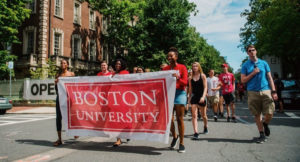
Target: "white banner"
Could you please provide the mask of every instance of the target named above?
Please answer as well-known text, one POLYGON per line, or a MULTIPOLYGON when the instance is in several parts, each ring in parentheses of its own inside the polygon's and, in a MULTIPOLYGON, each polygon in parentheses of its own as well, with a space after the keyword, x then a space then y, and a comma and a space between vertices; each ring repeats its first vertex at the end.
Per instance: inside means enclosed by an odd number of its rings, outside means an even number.
POLYGON ((60 106, 64 124, 66 129, 67 135, 72 136, 90 136, 115 137, 130 139, 154 141, 168 143, 169 138, 171 115, 172 115, 176 85, 176 78, 171 75, 177 71, 160 71, 162 72, 142 73, 138 74, 118 75, 111 77, 100 76, 80 77, 63 77, 59 78, 58 88, 59 94, 60 106))
POLYGON ((39 80, 35 80, 25 79, 24 81, 23 98, 26 100, 55 100, 57 95, 56 95, 54 79, 39 80))

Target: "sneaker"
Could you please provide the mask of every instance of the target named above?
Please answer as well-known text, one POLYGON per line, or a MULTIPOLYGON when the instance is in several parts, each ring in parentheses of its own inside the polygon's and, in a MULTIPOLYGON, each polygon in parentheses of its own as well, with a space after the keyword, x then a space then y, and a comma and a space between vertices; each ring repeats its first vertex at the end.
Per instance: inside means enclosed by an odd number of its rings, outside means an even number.
POLYGON ((220 116, 222 119, 224 116, 224 114, 222 112, 220 116))
POLYGON ((214 117, 214 121, 217 122, 218 118, 215 114, 214 117))
POLYGON ((173 138, 172 143, 171 141, 170 149, 175 149, 179 139, 177 136, 177 138, 173 138))
POLYGON ((266 136, 269 136, 270 134, 270 130, 267 123, 263 122, 264 131, 266 136))
POLYGON ((208 134, 208 130, 207 127, 204 127, 204 131, 203 132, 204 134, 208 134))
POLYGON ((227 122, 230 122, 230 117, 228 115, 227 120, 227 122))
POLYGON ((232 120, 235 124, 236 122, 236 117, 232 117, 232 120))
POLYGON ((256 143, 261 144, 265 142, 266 142, 266 137, 264 135, 260 135, 260 137, 256 139, 256 143))
POLYGON ((195 140, 199 139, 199 134, 198 133, 194 133, 193 138, 195 140))
POLYGON ((180 153, 184 153, 185 151, 185 146, 181 144, 180 143, 178 152, 180 153))

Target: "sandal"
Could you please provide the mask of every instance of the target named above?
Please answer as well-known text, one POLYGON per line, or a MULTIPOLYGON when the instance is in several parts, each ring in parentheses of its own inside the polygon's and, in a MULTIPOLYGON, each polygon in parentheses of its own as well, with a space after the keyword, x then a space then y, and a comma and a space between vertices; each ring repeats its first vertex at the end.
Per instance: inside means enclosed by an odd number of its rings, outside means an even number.
POLYGON ((54 142, 53 145, 54 146, 58 146, 62 145, 62 141, 60 140, 58 140, 54 142))
POLYGON ((120 141, 118 141, 114 143, 113 146, 113 147, 117 147, 121 145, 122 143, 122 141, 118 142, 120 141))

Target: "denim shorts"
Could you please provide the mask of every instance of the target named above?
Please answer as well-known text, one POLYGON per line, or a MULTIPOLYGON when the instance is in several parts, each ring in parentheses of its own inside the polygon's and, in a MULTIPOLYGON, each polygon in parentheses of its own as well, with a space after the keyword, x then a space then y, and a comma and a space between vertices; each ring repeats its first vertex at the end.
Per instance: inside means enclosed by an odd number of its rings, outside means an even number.
POLYGON ((174 104, 181 105, 186 105, 187 103, 187 96, 185 91, 184 90, 180 90, 176 89, 175 97, 174 104))

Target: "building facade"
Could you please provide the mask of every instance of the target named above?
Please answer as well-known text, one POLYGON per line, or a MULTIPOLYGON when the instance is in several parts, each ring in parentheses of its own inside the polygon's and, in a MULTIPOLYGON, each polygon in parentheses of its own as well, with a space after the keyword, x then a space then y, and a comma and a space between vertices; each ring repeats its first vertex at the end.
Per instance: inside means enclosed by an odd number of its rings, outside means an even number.
POLYGON ((96 73, 100 70, 99 62, 102 60, 109 60, 107 44, 103 46, 102 36, 106 26, 102 19, 102 15, 98 12, 93 10, 86 1, 82 0, 35 0, 27 6, 32 10, 30 18, 26 20, 20 28, 18 37, 22 44, 14 44, 12 47, 12 53, 18 56, 18 59, 15 64, 15 70, 17 78, 21 78, 30 77, 30 70, 34 70, 39 67, 44 67, 48 66, 48 59, 52 60, 59 67, 62 59, 68 60, 70 69, 76 73, 76 75, 92 75, 96 73))

